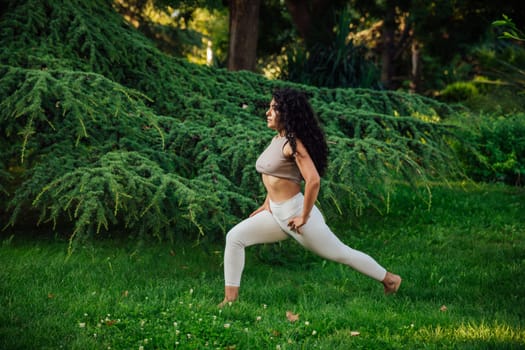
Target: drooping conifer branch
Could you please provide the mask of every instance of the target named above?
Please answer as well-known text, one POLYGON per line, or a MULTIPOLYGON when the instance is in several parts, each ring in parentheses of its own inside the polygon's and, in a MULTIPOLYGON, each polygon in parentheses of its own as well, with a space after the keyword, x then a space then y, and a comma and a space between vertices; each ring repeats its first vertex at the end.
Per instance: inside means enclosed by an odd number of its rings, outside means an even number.
MULTIPOLYGON (((35 211, 41 223, 64 221, 70 223, 75 239, 113 228, 125 228, 124 232, 164 238, 179 232, 195 238, 202 234, 220 235, 263 200, 263 188, 254 167, 255 160, 272 137, 263 117, 273 88, 288 84, 245 72, 231 73, 224 70, 198 66, 164 55, 119 17, 106 1, 10 1, 9 9, 0 20, 0 45, 5 49, 0 52, 0 111, 1 181, 12 225, 20 219, 20 212, 35 211)), ((446 144, 452 130, 443 124, 443 118, 454 111, 430 99, 416 95, 361 89, 318 89, 306 86, 292 85, 308 92, 327 134, 330 148, 330 165, 320 200, 322 205, 332 205, 340 212, 382 203, 398 181, 424 183, 437 176, 447 176, 455 169, 446 144)))

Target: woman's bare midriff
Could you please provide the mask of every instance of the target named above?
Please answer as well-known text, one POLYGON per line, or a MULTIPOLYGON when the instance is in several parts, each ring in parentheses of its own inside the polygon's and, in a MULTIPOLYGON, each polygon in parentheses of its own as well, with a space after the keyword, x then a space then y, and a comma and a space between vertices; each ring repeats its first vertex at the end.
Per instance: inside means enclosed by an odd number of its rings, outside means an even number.
POLYGON ((283 202, 293 197, 301 191, 301 186, 295 182, 286 179, 273 176, 272 175, 262 174, 262 179, 268 194, 269 198, 274 202, 278 203, 283 202))

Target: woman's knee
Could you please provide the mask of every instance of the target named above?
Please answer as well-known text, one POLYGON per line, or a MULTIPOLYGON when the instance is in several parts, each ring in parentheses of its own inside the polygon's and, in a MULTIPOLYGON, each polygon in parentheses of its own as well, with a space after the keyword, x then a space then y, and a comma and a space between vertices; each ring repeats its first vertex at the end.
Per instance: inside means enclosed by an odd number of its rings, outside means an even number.
POLYGON ((226 246, 239 245, 240 241, 238 232, 232 229, 227 234, 225 240, 226 242, 226 246))
POLYGON ((240 247, 244 248, 246 245, 246 235, 250 233, 245 229, 245 225, 239 224, 235 226, 227 233, 226 238, 226 246, 231 246, 240 247))

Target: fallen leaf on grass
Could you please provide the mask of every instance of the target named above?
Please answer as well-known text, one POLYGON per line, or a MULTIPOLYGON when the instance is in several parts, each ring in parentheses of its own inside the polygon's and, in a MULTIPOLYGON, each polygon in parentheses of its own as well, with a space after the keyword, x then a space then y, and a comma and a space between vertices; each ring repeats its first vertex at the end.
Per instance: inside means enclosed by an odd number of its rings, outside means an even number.
POLYGON ((360 334, 360 332, 356 331, 351 331, 350 334, 352 336, 359 336, 360 334))
POLYGON ((286 311, 286 315, 287 319, 291 322, 295 322, 299 320, 299 314, 294 314, 290 311, 286 311))
POLYGON ((440 308, 441 313, 442 312, 446 312, 448 309, 446 305, 442 305, 440 308))

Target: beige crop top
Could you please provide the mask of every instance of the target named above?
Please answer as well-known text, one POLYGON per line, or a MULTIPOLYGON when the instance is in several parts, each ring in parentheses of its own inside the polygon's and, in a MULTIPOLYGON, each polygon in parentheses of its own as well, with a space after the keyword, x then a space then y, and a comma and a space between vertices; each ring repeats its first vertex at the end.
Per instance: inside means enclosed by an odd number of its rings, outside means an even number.
POLYGON ((279 137, 275 136, 272 140, 270 144, 259 157, 256 162, 256 170, 260 173, 274 176, 290 180, 300 184, 303 179, 299 169, 293 157, 286 157, 283 153, 283 149, 288 141, 286 137, 279 137))

